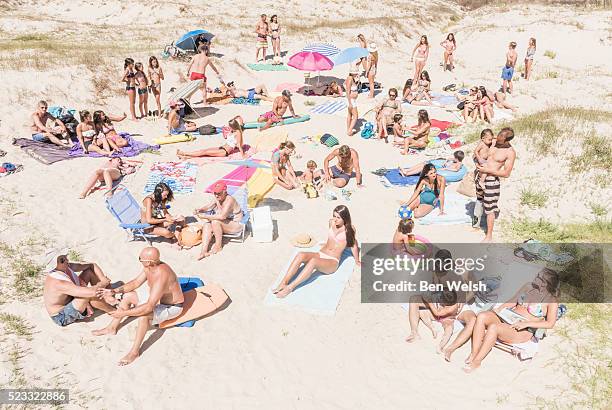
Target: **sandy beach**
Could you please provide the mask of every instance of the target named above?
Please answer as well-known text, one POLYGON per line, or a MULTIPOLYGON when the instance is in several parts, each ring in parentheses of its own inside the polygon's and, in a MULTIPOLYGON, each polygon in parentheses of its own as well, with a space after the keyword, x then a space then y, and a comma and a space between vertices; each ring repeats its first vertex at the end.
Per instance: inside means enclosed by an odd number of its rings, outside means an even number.
MULTIPOLYGON (((530 36, 539 39, 532 79, 527 82, 515 73, 515 94, 507 98, 519 109, 507 121, 520 120, 513 143, 518 155, 512 177, 502 181, 501 213, 494 232, 494 242, 524 241, 513 222, 522 219, 560 224, 589 224, 598 215, 607 222, 612 193, 608 181, 610 165, 583 165, 585 139, 600 137, 602 157, 609 159, 612 107, 609 61, 612 12, 608 9, 524 4, 466 10, 451 1, 384 2, 375 10, 332 2, 296 2, 275 10, 276 2, 253 4, 224 0, 204 8, 199 2, 183 0, 163 3, 76 0, 48 2, 26 0, 0 5, 0 149, 8 152, 1 160, 23 165, 23 171, 0 178, 0 336, 0 388, 69 388, 72 402, 64 408, 126 409, 227 408, 363 409, 370 408, 507 408, 546 407, 574 381, 572 373, 559 371, 560 357, 574 352, 563 334, 576 323, 567 317, 548 333, 535 359, 524 362, 494 348, 478 371, 468 376, 460 370, 469 352, 469 342, 455 353, 451 363, 445 362, 426 328, 421 331, 422 340, 407 345, 408 313, 398 304, 361 304, 360 269, 351 274, 334 315, 322 317, 295 308, 266 306, 263 299, 294 251, 290 239, 303 232, 325 241, 333 208, 342 203, 349 207, 359 243, 391 242, 396 227, 398 203, 412 195, 412 188, 384 186, 371 170, 411 165, 432 158, 422 154, 404 156, 383 141, 346 136, 346 109, 334 115, 312 115, 310 121, 282 127, 297 147, 291 164, 301 171, 312 158, 321 167, 331 148, 302 139, 329 133, 359 152, 364 188, 349 182, 350 197, 307 199, 301 190, 288 191, 276 186, 259 205, 270 205, 275 229, 272 243, 259 243, 248 237, 244 243, 227 243, 220 253, 198 261, 199 247, 184 251, 167 242, 156 242, 162 258, 180 276, 195 276, 221 286, 232 300, 227 307, 191 327, 149 332, 139 359, 123 369, 116 366, 135 338, 136 320, 121 328, 116 336, 93 337, 90 332, 108 324, 108 314, 62 328, 51 322, 41 300, 43 275, 31 276, 33 290, 16 289, 17 263, 41 264, 46 249, 67 247, 83 261, 95 261, 112 281, 128 281, 142 270, 138 257, 146 242, 126 240, 126 235, 106 208, 101 190, 82 200, 77 198, 88 177, 105 159, 80 157, 46 166, 12 144, 13 138, 30 138, 29 118, 40 99, 54 105, 119 114, 129 110, 121 78, 124 57, 144 62, 156 54, 165 73, 161 103, 166 103, 170 88, 184 85, 187 62, 161 58, 162 48, 190 29, 204 28, 215 34, 211 50, 223 79, 246 89, 262 82, 273 92, 280 83, 305 83, 302 71, 254 72, 245 65, 254 62, 255 26, 259 13, 278 14, 283 30, 281 49, 286 52, 285 61, 309 42, 330 41, 340 48, 356 46, 355 35, 362 33, 378 45, 380 57, 377 79, 384 89, 372 100, 362 93, 357 100, 361 118, 374 122, 373 108, 392 86, 401 88, 414 69, 409 56, 420 34, 426 33, 432 46, 427 65, 435 92, 451 82, 461 86, 481 85, 497 90, 508 42, 517 41, 520 67, 530 36), (443 73, 441 42, 449 31, 457 35, 456 70, 443 73), (556 122, 559 135, 549 135, 544 128, 520 133, 543 118, 556 122), (526 190, 546 197, 542 206, 532 206, 524 200, 526 190), (6 315, 17 316, 25 329, 7 324, 6 315), (555 141, 545 154, 538 146, 549 138, 555 141), (560 106, 580 112, 562 114, 560 106)), ((221 146, 224 138, 219 134, 184 143, 162 145, 158 153, 139 154, 140 170, 121 181, 140 203, 151 166, 156 162, 177 160, 175 152, 221 146)), ((185 216, 213 199, 204 189, 236 167, 220 161, 199 165, 193 194, 176 195, 170 212, 185 216)), ((416 221, 414 232, 434 243, 478 243, 485 234, 468 223, 453 225, 424 225, 416 221)), ((237 114, 252 122, 272 105, 211 105, 194 104, 203 115, 194 122, 220 127, 237 114)), ((167 121, 160 119, 115 122, 115 127, 146 143, 167 134, 167 121)), ((451 129, 450 133, 465 140, 466 166, 473 171, 474 133, 490 126, 496 134, 504 122, 497 118, 491 125, 471 124, 451 129)), ((461 123, 460 113, 438 107, 405 106, 402 114, 415 124, 419 107, 427 109, 431 119, 461 123)), ((330 99, 293 94, 297 114, 308 114, 311 108, 330 99)), ((346 64, 320 74, 344 81, 348 71, 346 64)), ((589 334, 575 340, 579 348, 600 336, 589 334)), ((259 131, 245 130, 245 142, 252 145, 259 131)), ((610 242, 609 221, 607 227, 599 241, 610 242)), ((217 88, 220 81, 211 74, 208 87, 217 88)), ((457 182, 446 189, 456 193, 457 182)))

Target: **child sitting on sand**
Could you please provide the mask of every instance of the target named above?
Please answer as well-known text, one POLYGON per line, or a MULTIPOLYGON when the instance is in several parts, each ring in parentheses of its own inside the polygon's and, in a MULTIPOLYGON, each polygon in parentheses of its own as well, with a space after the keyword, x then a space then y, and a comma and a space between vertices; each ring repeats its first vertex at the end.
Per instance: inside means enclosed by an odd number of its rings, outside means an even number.
POLYGON ((457 295, 455 291, 445 290, 438 294, 439 302, 434 302, 428 303, 429 310, 419 310, 420 317, 423 322, 432 332, 434 339, 437 337, 437 332, 434 330, 432 320, 434 320, 442 325, 443 329, 443 334, 436 352, 441 354, 444 348, 450 339, 453 333, 454 321, 462 307, 462 303, 457 303, 457 295))
MULTIPOLYGON (((490 149, 494 138, 492 130, 487 128, 481 132, 480 141, 475 149, 473 158, 475 163, 482 166, 486 164, 490 149)), ((475 182, 477 186, 481 186, 484 190, 484 181, 486 177, 486 173, 482 173, 475 169, 475 182)))
POLYGON ((392 244, 392 248, 394 252, 398 253, 402 253, 406 252, 412 255, 419 254, 418 250, 414 246, 415 241, 415 237, 412 232, 414 227, 414 220, 411 218, 405 218, 400 220, 397 228, 394 234, 392 244))
POLYGON ((306 165, 306 170, 299 178, 302 182, 306 184, 310 183, 313 184, 318 191, 323 188, 323 172, 321 169, 317 169, 317 163, 313 160, 309 160, 306 165))
POLYGON ((406 138, 404 125, 402 124, 403 114, 396 114, 393 116, 392 131, 394 138, 393 144, 395 145, 404 146, 404 139, 406 138))
MULTIPOLYGON (((459 171, 462 165, 462 162, 465 156, 464 152, 460 150, 453 152, 453 157, 448 157, 440 169, 455 172, 459 171)), ((427 162, 423 162, 413 166, 409 168, 404 168, 398 167, 399 171, 402 176, 407 176, 416 175, 420 173, 427 162)))

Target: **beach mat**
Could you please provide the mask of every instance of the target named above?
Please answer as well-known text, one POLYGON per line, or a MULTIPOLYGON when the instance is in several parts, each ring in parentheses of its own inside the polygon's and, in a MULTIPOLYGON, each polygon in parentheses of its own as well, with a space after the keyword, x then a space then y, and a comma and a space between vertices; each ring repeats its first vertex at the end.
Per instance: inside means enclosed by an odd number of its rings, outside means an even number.
POLYGON ((255 172, 257 168, 252 168, 244 166, 239 166, 231 172, 226 175, 208 186, 205 192, 212 193, 213 186, 218 182, 222 181, 225 182, 229 189, 231 187, 239 187, 245 184, 251 177, 255 172))
POLYGON ((322 104, 316 106, 311 109, 310 112, 316 114, 333 114, 336 112, 347 108, 348 104, 343 98, 342 100, 328 101, 322 104))
MULTIPOLYGON (((279 284, 287 271, 291 262, 298 252, 317 252, 320 248, 320 244, 312 248, 295 248, 283 270, 279 274, 264 298, 264 304, 270 306, 283 306, 297 308, 312 314, 321 315, 334 315, 336 311, 345 288, 353 272, 355 265, 355 261, 350 248, 345 249, 341 257, 340 264, 338 270, 331 274, 327 275, 316 272, 306 281, 299 286, 290 294, 284 298, 278 298, 270 291, 279 284)), ((302 271, 299 268, 297 275, 302 271)))
MULTIPOLYGON (((136 140, 128 133, 122 132, 118 134, 127 141, 128 145, 113 153, 110 157, 133 157, 138 155, 145 150, 152 150, 156 151, 160 149, 159 145, 152 145, 136 140)), ((105 156, 95 152, 89 152, 87 156, 78 142, 69 151, 69 156, 80 157, 84 156, 100 158, 105 156)))
POLYGON ((243 148, 246 158, 242 158, 240 152, 238 151, 232 153, 228 156, 222 157, 202 157, 190 158, 189 161, 199 166, 211 163, 230 162, 229 160, 235 161, 246 160, 250 159, 257 151, 256 149, 247 144, 243 144, 243 148))
POLYGON ((271 152, 278 148, 281 143, 287 141, 288 137, 288 133, 285 129, 281 128, 271 128, 257 133, 251 140, 257 152, 271 152))
POLYGON ((430 119, 431 127, 432 127, 440 129, 441 132, 446 131, 449 127, 453 126, 460 125, 452 122, 447 121, 443 121, 435 119, 430 119))
POLYGON ((445 190, 445 205, 444 207, 445 215, 439 215, 439 208, 437 207, 424 217, 417 220, 417 224, 430 225, 446 225, 469 224, 471 223, 471 214, 468 209, 468 204, 473 201, 471 199, 453 191, 445 190))
POLYGON ((456 106, 459 102, 455 96, 453 95, 452 95, 433 92, 431 94, 432 100, 446 106, 446 105, 456 107, 456 106))
POLYGON ((264 198, 266 194, 270 192, 275 185, 271 169, 258 168, 252 176, 247 182, 248 202, 248 208, 255 208, 264 198))
POLYGON ((391 169, 385 174, 385 178, 389 181, 390 184, 398 186, 409 186, 416 185, 420 175, 403 176, 400 174, 399 169, 391 169))
POLYGON ((259 105, 261 101, 262 100, 256 99, 252 99, 241 97, 237 97, 239 98, 234 98, 230 100, 231 105, 232 104, 243 105, 259 105))
POLYGON ((20 148, 30 156, 36 160, 46 165, 61 161, 76 158, 73 156, 69 156, 69 149, 64 149, 51 143, 40 142, 25 138, 18 138, 13 140, 13 145, 17 146, 20 148))
MULTIPOLYGON (((290 116, 286 116, 280 121, 272 124, 271 127, 281 126, 282 125, 286 125, 303 122, 310 120, 310 115, 304 115, 297 118, 290 116)), ((255 129, 263 127, 265 124, 265 122, 260 122, 254 121, 256 122, 249 122, 245 123, 243 127, 246 129, 255 129)))
POLYGON ((174 194, 189 194, 194 192, 198 166, 189 162, 155 162, 152 166, 143 191, 145 195, 153 192, 156 184, 160 182, 166 183, 172 190, 174 194))
POLYGON ((161 137, 154 139, 154 142, 159 145, 171 144, 175 143, 186 142, 194 141, 197 137, 195 135, 188 133, 181 133, 179 134, 167 134, 161 137))
POLYGON ((288 67, 286 65, 282 64, 275 65, 271 64, 256 63, 248 63, 247 67, 255 71, 288 71, 288 67))

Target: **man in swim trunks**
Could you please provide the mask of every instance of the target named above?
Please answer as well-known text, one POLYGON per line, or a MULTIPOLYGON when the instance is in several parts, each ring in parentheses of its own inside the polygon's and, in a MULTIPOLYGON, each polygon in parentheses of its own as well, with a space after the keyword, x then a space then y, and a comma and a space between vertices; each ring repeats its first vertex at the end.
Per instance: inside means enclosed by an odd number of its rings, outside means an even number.
POLYGON ((262 50, 262 57, 261 61, 265 62, 268 44, 267 39, 269 31, 269 27, 266 14, 262 14, 256 26, 255 32, 257 36, 256 41, 256 63, 260 62, 259 57, 259 51, 262 50))
POLYGON ((207 104, 207 84, 206 69, 208 65, 215 71, 222 84, 219 71, 214 64, 209 58, 207 54, 207 47, 205 44, 201 44, 198 48, 198 54, 192 57, 187 69, 187 75, 191 81, 202 80, 200 88, 202 92, 204 106, 207 104))
POLYGON ((168 130, 169 134, 174 135, 186 132, 194 132, 197 130, 197 126, 194 122, 188 121, 184 121, 180 114, 180 110, 184 105, 182 101, 169 101, 170 112, 168 115, 168 130))
POLYGON ((222 86, 222 91, 224 91, 226 95, 230 96, 233 98, 245 98, 249 100, 258 100, 273 101, 273 98, 269 97, 267 87, 263 84, 259 84, 252 88, 248 89, 240 89, 236 88, 234 81, 229 81, 225 87, 222 86))
POLYGON ((346 186, 352 177, 356 177, 358 186, 362 186, 362 175, 360 170, 359 157, 357 151, 351 148, 346 145, 342 145, 334 150, 325 158, 324 163, 325 179, 327 183, 333 179, 333 185, 339 188, 346 186), (334 158, 338 158, 338 164, 333 166, 330 169, 329 162, 334 158))
POLYGON ((513 90, 513 84, 512 80, 515 66, 518 56, 516 50, 515 50, 517 45, 516 42, 511 42, 506 56, 506 63, 502 71, 501 79, 503 80, 502 85, 502 93, 508 93, 512 94, 513 90))
POLYGON ((67 250, 52 253, 47 264, 47 275, 44 282, 43 297, 45 307, 54 323, 63 327, 91 316, 94 308, 102 310, 108 313, 114 311, 115 303, 111 297, 100 301, 96 292, 110 285, 110 280, 96 263, 72 263, 68 261, 67 250), (81 272, 78 276, 75 272, 81 272))
POLYGON ((139 357, 140 349, 146 333, 152 325, 158 325, 163 322, 177 317, 182 313, 183 309, 184 296, 176 275, 170 267, 160 260, 159 250, 154 247, 146 247, 140 253, 139 260, 143 266, 143 270, 137 277, 126 284, 115 289, 98 290, 98 296, 122 295, 120 309, 111 313, 113 320, 106 328, 95 331, 93 335, 116 334, 120 321, 125 317, 139 317, 136 335, 131 350, 117 363, 121 366, 129 364, 139 357), (147 287, 141 286, 147 282, 147 287))
POLYGON ((281 96, 275 98, 274 101, 272 110, 267 112, 263 114, 258 118, 258 122, 263 122, 267 123, 262 127, 258 130, 261 131, 271 127, 275 123, 281 122, 286 111, 289 109, 291 113, 294 118, 300 118, 295 113, 293 106, 292 107, 291 92, 288 90, 283 90, 281 96))
POLYGON ((50 142, 64 148, 70 148, 73 144, 65 126, 60 120, 55 118, 54 116, 47 112, 48 105, 46 101, 42 100, 37 104, 37 109, 31 116, 32 123, 31 125, 32 139, 39 142, 50 142))
POLYGON ((483 208, 487 218, 487 231, 484 241, 488 242, 492 241, 492 236, 495 219, 499 214, 498 202, 500 195, 500 177, 508 178, 512 171, 516 157, 516 153, 510 142, 514 137, 514 132, 512 128, 506 127, 499 132, 495 145, 490 148, 487 163, 483 165, 478 164, 474 165, 481 174, 486 174, 484 182, 484 189, 480 184, 476 184, 477 203, 474 211, 475 217, 480 218, 483 208))

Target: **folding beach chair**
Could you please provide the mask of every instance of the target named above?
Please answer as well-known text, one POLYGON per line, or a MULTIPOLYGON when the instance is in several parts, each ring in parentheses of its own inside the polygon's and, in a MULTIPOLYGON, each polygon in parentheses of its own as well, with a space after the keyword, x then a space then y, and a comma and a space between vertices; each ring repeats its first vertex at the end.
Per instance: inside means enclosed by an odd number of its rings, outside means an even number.
POLYGON ((250 219, 250 212, 248 208, 248 194, 247 190, 243 188, 239 188, 230 194, 236 200, 243 212, 243 217, 240 222, 242 228, 240 232, 234 233, 224 233, 223 237, 229 238, 229 241, 244 242, 246 236, 247 224, 250 219))
POLYGON ((153 226, 147 223, 141 223, 141 206, 134 198, 125 186, 120 184, 114 188, 113 196, 106 199, 106 206, 109 211, 119 222, 119 227, 123 228, 126 232, 128 241, 136 240, 136 238, 142 238, 151 244, 150 238, 156 237, 154 235, 145 233, 144 230, 153 226))
POLYGON ((169 113, 170 109, 168 103, 171 101, 177 101, 182 100, 185 104, 187 106, 199 117, 200 117, 196 110, 192 107, 190 103, 190 99, 193 94, 200 89, 202 80, 195 80, 187 83, 177 89, 169 96, 168 101, 164 107, 163 113, 165 114, 169 113))

